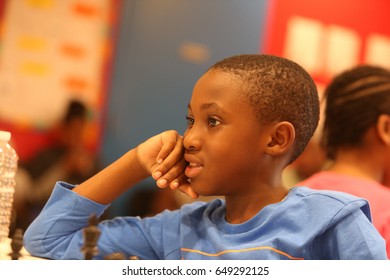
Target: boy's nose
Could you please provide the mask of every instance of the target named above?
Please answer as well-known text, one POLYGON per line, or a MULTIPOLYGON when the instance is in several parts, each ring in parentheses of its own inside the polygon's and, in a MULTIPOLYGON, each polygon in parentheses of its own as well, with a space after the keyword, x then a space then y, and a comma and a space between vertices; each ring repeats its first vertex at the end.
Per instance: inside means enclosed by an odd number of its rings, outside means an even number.
POLYGON ((188 130, 184 133, 183 140, 183 144, 185 149, 188 150, 198 150, 200 147, 200 133, 192 127, 193 128, 187 129, 188 130))

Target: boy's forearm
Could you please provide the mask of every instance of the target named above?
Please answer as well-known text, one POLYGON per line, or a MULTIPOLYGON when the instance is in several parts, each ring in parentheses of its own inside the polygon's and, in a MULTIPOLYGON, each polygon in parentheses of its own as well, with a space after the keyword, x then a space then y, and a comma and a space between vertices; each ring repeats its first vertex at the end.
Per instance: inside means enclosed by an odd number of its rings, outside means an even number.
POLYGON ((72 190, 87 198, 99 203, 104 204, 110 203, 132 186, 146 178, 150 175, 138 161, 136 153, 136 149, 132 149, 112 164, 101 171, 97 174, 76 187, 72 190))

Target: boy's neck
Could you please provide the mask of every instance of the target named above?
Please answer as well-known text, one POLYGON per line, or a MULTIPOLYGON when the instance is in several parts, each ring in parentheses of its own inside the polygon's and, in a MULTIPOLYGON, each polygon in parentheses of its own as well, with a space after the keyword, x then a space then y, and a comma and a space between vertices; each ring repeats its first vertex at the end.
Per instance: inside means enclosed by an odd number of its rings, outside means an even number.
POLYGON ((268 189, 265 191, 259 191, 255 194, 251 193, 237 196, 225 196, 226 206, 226 213, 225 217, 227 222, 233 224, 239 224, 243 223, 247 221, 253 217, 262 209, 267 205, 276 203, 280 202, 284 200, 288 193, 288 189, 282 186, 276 188, 268 189))

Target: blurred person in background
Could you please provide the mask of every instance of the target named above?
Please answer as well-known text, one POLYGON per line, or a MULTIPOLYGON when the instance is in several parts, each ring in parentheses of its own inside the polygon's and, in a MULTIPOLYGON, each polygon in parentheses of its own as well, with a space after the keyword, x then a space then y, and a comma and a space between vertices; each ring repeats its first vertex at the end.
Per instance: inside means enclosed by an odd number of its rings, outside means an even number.
POLYGON ((326 103, 325 112, 325 120, 322 140, 331 163, 328 168, 313 175, 298 184, 317 189, 334 190, 348 193, 367 199, 371 208, 373 223, 387 242, 387 253, 390 258, 390 189, 388 185, 390 174, 390 72, 383 68, 366 65, 361 65, 348 70, 335 77, 328 87, 325 92, 326 103))
POLYGON ((16 227, 26 229, 31 222, 39 213, 52 191, 53 186, 57 180, 65 181, 69 181, 77 184, 82 182, 96 173, 101 169, 99 161, 96 156, 85 147, 84 136, 87 123, 87 108, 84 103, 76 100, 71 100, 68 105, 64 117, 54 131, 54 139, 53 144, 40 151, 31 159, 27 162, 20 162, 20 169, 23 174, 23 183, 20 190, 16 191, 17 195, 15 204, 16 210, 16 227), (31 178, 29 183, 27 177, 31 178))

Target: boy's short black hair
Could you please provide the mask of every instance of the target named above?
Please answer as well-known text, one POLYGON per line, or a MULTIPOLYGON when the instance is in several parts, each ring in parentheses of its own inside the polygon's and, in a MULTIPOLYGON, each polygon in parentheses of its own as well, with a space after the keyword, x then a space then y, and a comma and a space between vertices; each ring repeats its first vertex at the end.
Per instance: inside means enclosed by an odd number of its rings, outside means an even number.
POLYGON ((267 124, 275 122, 288 121, 294 126, 296 134, 293 152, 289 163, 295 160, 303 151, 316 130, 319 119, 319 99, 316 86, 310 75, 300 66, 296 63, 290 60, 280 57, 270 55, 258 54, 244 54, 227 58, 220 61, 213 65, 210 69, 220 70, 236 76, 243 82, 243 91, 246 95, 250 104, 253 108, 258 119, 261 124, 267 124))
POLYGON ((322 142, 326 149, 329 158, 334 159, 337 149, 341 147, 357 147, 362 144, 363 137, 367 131, 371 126, 376 124, 378 117, 382 114, 390 114, 390 72, 384 68, 368 65, 359 65, 343 72, 334 78, 325 91, 325 96, 326 100, 324 130, 322 142))

